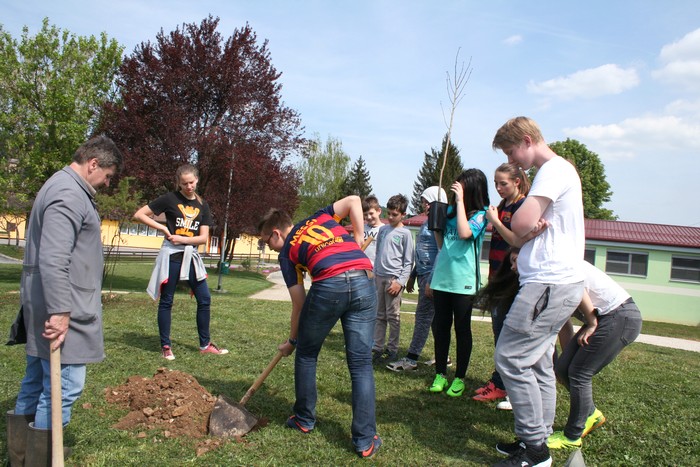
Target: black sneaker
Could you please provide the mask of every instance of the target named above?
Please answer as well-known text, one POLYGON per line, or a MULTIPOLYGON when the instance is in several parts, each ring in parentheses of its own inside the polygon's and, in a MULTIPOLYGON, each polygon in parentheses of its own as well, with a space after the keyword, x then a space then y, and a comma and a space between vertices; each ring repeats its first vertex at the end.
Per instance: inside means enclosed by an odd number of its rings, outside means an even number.
POLYGON ((526 446, 518 437, 514 442, 510 443, 499 442, 496 446, 496 450, 501 454, 511 456, 515 454, 521 450, 525 450, 526 446))
POLYGON ((493 465, 493 467, 507 467, 511 466, 524 467, 551 467, 552 463, 552 459, 549 453, 546 442, 537 448, 533 446, 528 446, 524 449, 520 449, 508 458, 493 465))
POLYGON ((396 360, 398 356, 398 352, 392 352, 388 350, 384 350, 380 358, 381 363, 384 364, 388 363, 388 362, 396 360))

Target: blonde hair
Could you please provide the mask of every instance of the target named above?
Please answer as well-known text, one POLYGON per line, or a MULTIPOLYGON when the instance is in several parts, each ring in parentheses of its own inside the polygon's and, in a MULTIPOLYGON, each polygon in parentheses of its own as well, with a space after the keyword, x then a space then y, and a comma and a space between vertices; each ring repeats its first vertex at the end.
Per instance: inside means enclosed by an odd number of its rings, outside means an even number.
POLYGON ((504 150, 519 145, 523 140, 525 136, 530 136, 533 143, 538 143, 544 141, 540 128, 535 121, 527 117, 519 116, 509 120, 497 130, 491 147, 495 150, 499 149, 504 150))

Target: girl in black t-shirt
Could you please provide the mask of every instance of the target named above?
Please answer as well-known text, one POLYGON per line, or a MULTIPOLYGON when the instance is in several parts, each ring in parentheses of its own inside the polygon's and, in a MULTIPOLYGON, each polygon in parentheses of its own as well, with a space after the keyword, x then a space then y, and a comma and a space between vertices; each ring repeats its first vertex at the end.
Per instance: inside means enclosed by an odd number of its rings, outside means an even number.
POLYGON ((180 279, 186 277, 197 302, 197 314, 196 318, 199 337, 200 353, 227 354, 228 350, 219 348, 211 342, 209 332, 211 296, 206 280, 206 272, 202 261, 197 252, 198 245, 206 244, 212 219, 208 204, 196 192, 198 180, 198 171, 194 166, 187 164, 178 168, 176 172, 176 191, 165 194, 139 209, 134 215, 134 219, 163 232, 165 236, 153 273, 150 286, 155 283, 153 298, 159 297, 158 319, 162 356, 170 361, 176 359, 171 348, 170 334, 172 305, 176 286, 180 279), (166 221, 165 225, 155 221, 154 216, 165 213, 166 221))

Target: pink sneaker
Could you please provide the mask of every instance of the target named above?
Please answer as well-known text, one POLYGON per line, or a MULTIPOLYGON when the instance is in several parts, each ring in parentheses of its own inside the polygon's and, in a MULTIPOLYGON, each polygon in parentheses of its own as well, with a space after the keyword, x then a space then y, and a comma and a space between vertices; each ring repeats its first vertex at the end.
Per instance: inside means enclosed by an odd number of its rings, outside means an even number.
POLYGON ((210 353, 213 354, 224 355, 229 353, 229 350, 225 349, 219 349, 214 343, 210 342, 204 349, 200 349, 200 353, 202 354, 206 354, 210 353))
POLYGON ((166 345, 162 347, 162 357, 166 359, 167 360, 171 361, 175 359, 175 357, 172 351, 170 346, 166 345))

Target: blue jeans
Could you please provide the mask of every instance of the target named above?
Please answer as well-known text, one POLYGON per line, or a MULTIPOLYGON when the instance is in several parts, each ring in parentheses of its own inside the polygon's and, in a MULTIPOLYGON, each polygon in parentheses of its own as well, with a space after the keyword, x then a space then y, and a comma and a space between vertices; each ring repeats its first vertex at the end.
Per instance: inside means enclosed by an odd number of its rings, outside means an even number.
MULTIPOLYGON (((169 261, 169 277, 166 283, 162 284, 160 299, 158 309, 158 322, 161 346, 171 346, 170 334, 171 326, 171 313, 175 291, 179 280, 181 266, 181 262, 169 261)), ((208 345, 210 341, 210 315, 211 295, 206 280, 197 281, 194 268, 194 264, 191 264, 188 282, 189 286, 197 301, 197 308, 196 319, 199 338, 199 344, 202 348, 208 345)))
MULTIPOLYGON (((26 372, 21 384, 15 407, 15 415, 35 415, 34 427, 43 430, 51 430, 51 395, 50 372, 50 361, 27 355, 27 361, 26 372)), ((86 364, 75 364, 69 365, 61 364, 62 406, 62 421, 64 426, 69 423, 71 416, 71 409, 73 404, 81 395, 84 387, 86 375, 86 364)))
MULTIPOLYGON (((507 314, 510 307, 505 308, 500 304, 491 310, 492 328, 494 339, 494 345, 496 346, 507 314)), ((494 370, 490 379, 497 388, 505 390, 505 387, 501 377, 497 370, 494 370)))
POLYGON ((413 336, 408 351, 409 356, 415 354, 415 361, 421 353, 429 336, 435 312, 434 305, 432 297, 426 297, 425 292, 425 285, 429 284, 430 274, 426 274, 417 276, 418 289, 419 295, 415 313, 415 320, 413 336))
POLYGON ((375 404, 375 388, 371 354, 376 315, 377 294, 374 282, 365 272, 350 271, 327 279, 312 283, 300 315, 295 362, 295 382, 296 400, 293 411, 300 425, 311 430, 316 423, 316 406, 317 398, 316 375, 317 359, 324 340, 339 319, 342 325, 345 342, 346 358, 352 384, 352 442, 358 452, 369 448, 376 433, 375 404))

